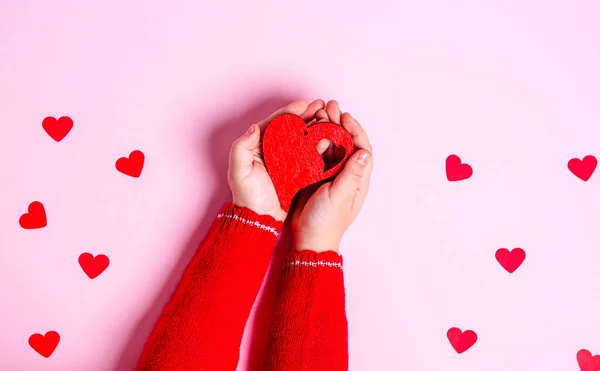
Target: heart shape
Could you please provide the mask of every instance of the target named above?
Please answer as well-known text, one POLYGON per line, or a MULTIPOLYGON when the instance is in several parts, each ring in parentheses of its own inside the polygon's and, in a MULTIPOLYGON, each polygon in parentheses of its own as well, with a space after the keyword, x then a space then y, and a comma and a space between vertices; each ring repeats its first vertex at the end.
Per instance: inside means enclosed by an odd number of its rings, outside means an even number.
POLYGON ((73 122, 71 118, 66 116, 63 116, 58 119, 51 117, 47 117, 43 120, 42 125, 44 129, 51 138, 58 142, 65 138, 66 136, 71 130, 73 126, 73 122))
POLYGON ((509 249, 502 248, 497 250, 495 255, 496 259, 503 268, 510 273, 516 271, 526 258, 526 254, 524 250, 520 248, 516 248, 511 251, 507 250, 509 249))
POLYGON ((350 155, 354 152, 354 146, 351 136, 342 126, 328 122, 314 124, 309 127, 301 117, 291 114, 284 114, 273 119, 265 130, 263 140, 263 154, 267 170, 272 180, 282 208, 287 212, 296 193, 307 186, 332 177, 339 173, 350 155), (345 150, 345 155, 343 160, 330 169, 324 172, 325 164, 317 149, 317 143, 323 139, 329 139, 337 146, 342 146, 345 150))
POLYGON ((585 349, 581 349, 577 354, 578 365, 579 365, 581 371, 600 371, 600 355, 594 355, 593 357, 591 352, 585 349))
POLYGON ((450 343, 457 353, 461 354, 470 348, 475 344, 477 340, 477 336, 475 332, 471 330, 462 331, 458 328, 453 327, 448 330, 447 335, 448 339, 450 343))
POLYGON ((35 229, 42 228, 47 226, 47 219, 43 203, 36 201, 30 203, 28 207, 28 213, 23 214, 20 218, 19 221, 20 226, 25 229, 35 229))
POLYGON ((571 159, 568 163, 568 167, 571 172, 579 178, 584 181, 588 181, 594 172, 597 166, 597 160, 593 155, 589 155, 581 159, 575 158, 571 159))
POLYGON ((144 165, 145 157, 143 153, 139 150, 135 150, 130 153, 129 157, 122 157, 117 160, 115 165, 117 170, 122 173, 129 176, 138 178, 140 176, 144 165))
POLYGON ((473 170, 471 166, 465 163, 465 164, 462 163, 460 157, 456 155, 449 155, 446 160, 446 173, 448 181, 459 181, 467 179, 471 177, 473 173, 473 170))
POLYGON ((82 253, 79 257, 78 261, 81 267, 86 274, 90 279, 93 279, 100 275, 109 265, 109 259, 106 255, 100 254, 95 257, 89 253, 82 253))
POLYGON ((60 340, 60 337, 58 333, 54 331, 50 331, 43 335, 38 333, 34 334, 29 337, 29 345, 38 353, 46 358, 50 357, 56 348, 60 340))

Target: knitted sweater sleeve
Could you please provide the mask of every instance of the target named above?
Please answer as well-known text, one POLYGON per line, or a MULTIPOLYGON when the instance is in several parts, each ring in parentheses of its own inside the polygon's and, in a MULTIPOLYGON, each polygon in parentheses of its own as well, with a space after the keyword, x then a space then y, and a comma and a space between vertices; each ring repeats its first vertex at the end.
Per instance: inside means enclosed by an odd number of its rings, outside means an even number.
POLYGON ((259 215, 246 208, 239 208, 230 203, 222 208, 204 240, 186 269, 173 295, 160 316, 144 348, 137 370, 142 371, 221 370, 235 370, 238 362, 240 345, 245 324, 267 269, 275 242, 282 225, 270 216, 259 215))
POLYGON ((345 295, 341 256, 331 251, 320 253, 305 251, 292 253, 285 261, 278 288, 276 304, 268 341, 265 370, 306 371, 326 370, 331 371, 348 371, 348 328, 345 310, 345 295))

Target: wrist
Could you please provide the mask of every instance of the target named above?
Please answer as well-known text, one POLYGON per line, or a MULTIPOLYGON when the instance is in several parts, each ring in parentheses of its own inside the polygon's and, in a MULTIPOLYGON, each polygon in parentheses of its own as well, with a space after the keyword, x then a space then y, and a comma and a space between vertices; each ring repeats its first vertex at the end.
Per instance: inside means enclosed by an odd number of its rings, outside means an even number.
POLYGON ((277 237, 281 231, 283 226, 282 222, 269 215, 258 213, 248 207, 235 205, 234 203, 225 203, 222 207, 217 216, 218 223, 216 223, 215 227, 222 230, 226 230, 230 232, 244 234, 261 235, 277 237))
POLYGON ((339 242, 334 239, 318 238, 304 236, 299 233, 293 234, 293 239, 292 246, 294 251, 300 252, 307 251, 311 251, 319 253, 321 252, 332 251, 338 253, 339 251, 339 242))
POLYGON ((329 273, 338 274, 330 268, 337 268, 338 273, 343 267, 343 257, 336 252, 332 251, 316 252, 311 250, 311 251, 292 252, 288 255, 283 264, 283 270, 294 271, 297 273, 307 273, 320 271, 322 274, 327 272, 329 273))
POLYGON ((260 203, 250 202, 244 197, 237 197, 233 194, 232 204, 236 206, 236 207, 249 209, 259 215, 263 215, 272 217, 279 222, 283 222, 287 215, 281 208, 271 207, 267 205, 261 205, 260 203))

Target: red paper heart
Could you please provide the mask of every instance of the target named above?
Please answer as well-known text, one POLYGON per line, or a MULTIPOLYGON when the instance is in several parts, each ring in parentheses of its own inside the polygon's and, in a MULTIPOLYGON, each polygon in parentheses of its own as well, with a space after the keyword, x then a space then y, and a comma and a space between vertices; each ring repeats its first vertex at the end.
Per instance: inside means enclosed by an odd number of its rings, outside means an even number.
POLYGON ((593 357, 591 352, 585 349, 581 349, 577 354, 578 365, 579 365, 581 371, 600 371, 600 355, 594 355, 593 357))
POLYGON ((93 279, 100 275, 109 265, 109 258, 105 255, 100 254, 95 257, 89 253, 82 253, 79 257, 78 261, 81 267, 86 274, 90 279, 93 279))
POLYGON ((524 250, 520 248, 516 248, 511 251, 502 247, 501 249, 498 249, 495 255, 496 259, 504 269, 508 271, 509 273, 513 273, 522 264, 526 257, 526 254, 524 250))
POLYGON ((272 180, 282 208, 287 212, 295 194, 302 189, 310 185, 332 177, 339 173, 347 159, 355 151, 352 139, 348 132, 341 126, 333 123, 323 123, 313 124, 309 128, 301 117, 290 114, 285 114, 277 117, 270 122, 265 131, 263 139, 263 154, 267 170, 272 180), (317 150, 317 143, 323 139, 329 139, 337 146, 342 146, 345 150, 345 155, 343 161, 324 172, 325 163, 317 150))
POLYGON ((123 157, 117 160, 115 165, 117 170, 122 173, 129 176, 138 178, 140 176, 144 165, 145 157, 143 153, 139 150, 135 150, 130 153, 129 157, 123 157))
POLYGON ((48 134, 51 138, 58 142, 65 138, 68 133, 69 133, 73 126, 73 122, 71 118, 66 116, 62 116, 58 120, 53 117, 47 117, 43 120, 42 125, 44 129, 48 134))
POLYGON ((58 333, 54 331, 50 331, 43 335, 38 333, 34 334, 29 337, 29 343, 32 348, 41 355, 47 358, 50 357, 56 348, 60 340, 60 337, 58 333))
POLYGON ((460 157, 456 155, 449 155, 446 160, 446 173, 448 181, 458 181, 467 179, 471 177, 473 173, 473 169, 470 165, 462 163, 460 157))
POLYGON ((475 332, 471 330, 462 331, 458 328, 450 328, 448 331, 447 336, 450 343, 457 353, 461 354, 470 348, 475 344, 477 340, 477 336, 475 332))
POLYGON ((46 213, 42 202, 35 201, 29 204, 28 213, 23 214, 20 218, 19 221, 20 226, 25 229, 36 229, 46 227, 47 223, 46 213))
POLYGON ((594 172, 597 166, 597 160, 593 155, 588 155, 581 160, 577 158, 571 159, 568 163, 568 167, 571 172, 579 178, 584 181, 588 181, 594 172))

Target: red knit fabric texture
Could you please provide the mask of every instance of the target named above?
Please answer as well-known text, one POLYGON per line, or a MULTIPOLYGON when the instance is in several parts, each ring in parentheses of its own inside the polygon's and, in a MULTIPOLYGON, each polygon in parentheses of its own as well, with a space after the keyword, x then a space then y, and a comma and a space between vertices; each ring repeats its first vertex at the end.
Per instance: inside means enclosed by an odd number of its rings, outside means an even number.
POLYGON ((246 208, 240 208, 228 203, 223 207, 204 240, 186 269, 173 295, 160 316, 144 348, 137 370, 144 371, 235 370, 238 362, 240 345, 245 324, 267 269, 275 242, 283 224, 268 216, 261 216, 246 208))
POLYGON ((292 371, 348 371, 348 328, 345 310, 345 296, 342 266, 342 257, 331 251, 320 253, 306 251, 292 253, 285 262, 278 287, 277 300, 268 341, 265 370, 292 371))

